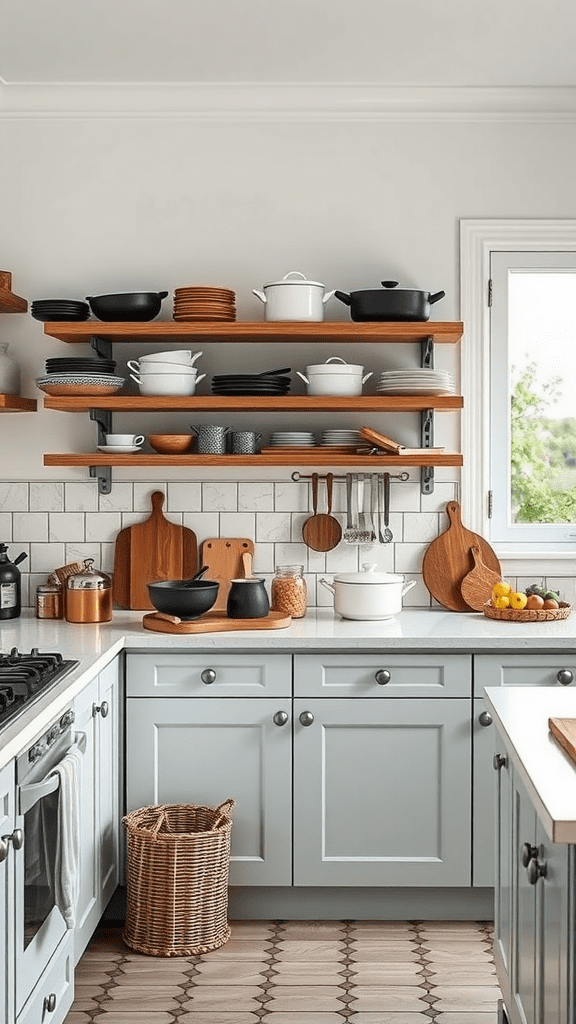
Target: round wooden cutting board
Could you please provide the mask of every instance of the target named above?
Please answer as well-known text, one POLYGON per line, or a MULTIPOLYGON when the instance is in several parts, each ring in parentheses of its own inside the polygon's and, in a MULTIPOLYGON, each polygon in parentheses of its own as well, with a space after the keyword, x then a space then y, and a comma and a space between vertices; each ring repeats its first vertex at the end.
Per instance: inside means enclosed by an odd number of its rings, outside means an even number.
POLYGON ((492 548, 483 538, 464 527, 461 521, 461 512, 459 503, 451 500, 446 506, 449 523, 448 529, 431 543, 424 554, 422 569, 424 583, 435 600, 448 609, 456 611, 468 611, 475 610, 465 600, 461 591, 462 580, 476 567, 472 551, 473 546, 478 546, 482 563, 485 568, 501 575, 500 563, 492 548))

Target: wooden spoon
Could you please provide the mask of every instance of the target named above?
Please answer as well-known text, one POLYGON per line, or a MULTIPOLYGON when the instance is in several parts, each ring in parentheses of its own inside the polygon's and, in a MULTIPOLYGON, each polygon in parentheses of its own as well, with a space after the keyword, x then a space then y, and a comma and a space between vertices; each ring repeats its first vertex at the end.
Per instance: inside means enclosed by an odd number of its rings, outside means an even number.
POLYGON ((484 605, 492 595, 493 586, 501 580, 500 574, 487 567, 482 560, 481 550, 479 544, 473 544, 470 549, 474 559, 475 566, 464 578, 461 583, 461 590, 462 596, 468 605, 474 610, 481 611, 484 605))
POLYGON ((312 495, 313 515, 306 520, 302 528, 302 537, 307 546, 314 550, 321 551, 327 551, 333 549, 340 542, 342 535, 342 528, 337 519, 331 515, 333 483, 333 473, 327 473, 327 497, 328 509, 327 513, 318 513, 318 487, 319 477, 318 473, 312 473, 312 495))

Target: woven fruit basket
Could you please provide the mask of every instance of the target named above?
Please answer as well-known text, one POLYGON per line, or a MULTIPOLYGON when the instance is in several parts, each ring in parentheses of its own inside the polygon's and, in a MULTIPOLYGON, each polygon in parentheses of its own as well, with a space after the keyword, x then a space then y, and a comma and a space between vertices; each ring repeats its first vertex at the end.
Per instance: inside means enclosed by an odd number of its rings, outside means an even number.
POLYGON ((541 622, 559 620, 569 618, 573 607, 569 604, 561 601, 557 609, 522 609, 498 608, 486 602, 483 607, 483 612, 486 617, 505 621, 520 622, 541 622))

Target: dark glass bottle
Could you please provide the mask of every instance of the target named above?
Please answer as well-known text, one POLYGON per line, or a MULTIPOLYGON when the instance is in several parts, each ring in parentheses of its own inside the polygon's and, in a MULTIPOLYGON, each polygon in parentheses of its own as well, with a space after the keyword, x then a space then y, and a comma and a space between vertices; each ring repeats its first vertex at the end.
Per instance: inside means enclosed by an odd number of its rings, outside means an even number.
POLYGON ((0 620, 19 617, 21 613, 21 574, 16 563, 27 557, 23 552, 14 562, 10 561, 7 554, 8 546, 0 542, 0 620))

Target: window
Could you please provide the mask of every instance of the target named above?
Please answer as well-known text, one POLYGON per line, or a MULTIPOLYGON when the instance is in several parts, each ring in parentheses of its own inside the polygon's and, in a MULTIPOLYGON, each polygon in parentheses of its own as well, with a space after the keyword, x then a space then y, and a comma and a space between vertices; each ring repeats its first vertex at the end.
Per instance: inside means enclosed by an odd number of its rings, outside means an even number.
POLYGON ((465 396, 463 502, 467 525, 488 538, 500 557, 549 558, 555 570, 559 560, 576 556, 576 221, 462 221, 461 225, 462 315, 465 327, 462 388, 465 396))

